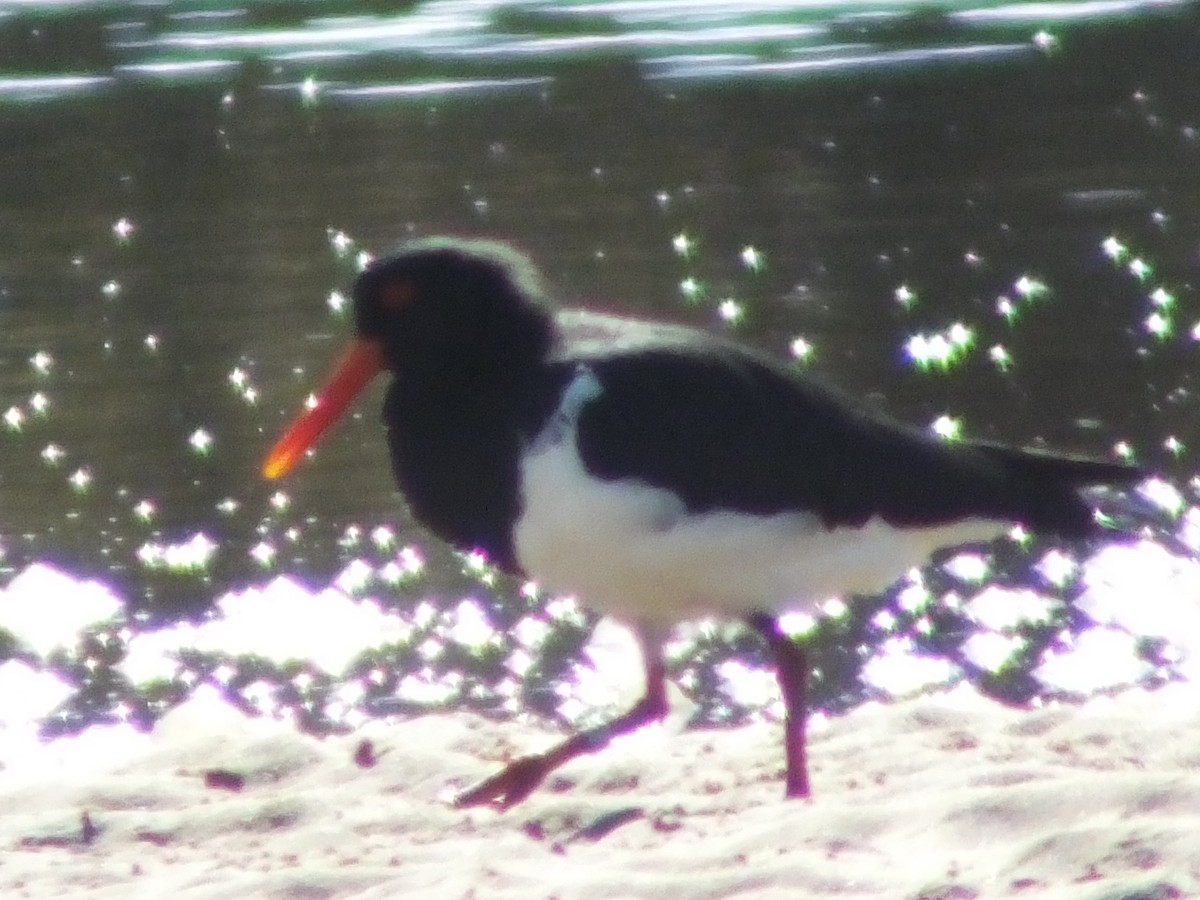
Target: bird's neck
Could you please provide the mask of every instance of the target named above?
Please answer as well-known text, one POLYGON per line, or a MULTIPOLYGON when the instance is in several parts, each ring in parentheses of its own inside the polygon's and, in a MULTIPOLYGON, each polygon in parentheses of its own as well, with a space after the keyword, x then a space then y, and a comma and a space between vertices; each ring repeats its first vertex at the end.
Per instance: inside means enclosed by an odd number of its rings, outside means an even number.
POLYGON ((444 358, 436 364, 399 372, 388 403, 406 418, 418 409, 437 411, 440 422, 436 427, 451 427, 456 422, 466 437, 475 429, 511 416, 524 405, 537 382, 544 363, 539 359, 507 356, 503 358, 475 355, 460 355, 454 359, 444 358))

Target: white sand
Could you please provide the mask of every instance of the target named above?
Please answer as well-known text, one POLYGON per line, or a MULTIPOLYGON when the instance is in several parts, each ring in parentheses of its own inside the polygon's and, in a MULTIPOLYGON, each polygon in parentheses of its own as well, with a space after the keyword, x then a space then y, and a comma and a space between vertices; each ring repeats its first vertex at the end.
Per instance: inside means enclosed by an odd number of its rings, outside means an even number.
POLYGON ((1200 896, 1200 689, 1183 684, 1155 692, 1131 691, 1117 698, 1027 712, 1004 708, 967 690, 854 712, 831 722, 810 741, 815 799, 805 802, 781 800, 781 742, 775 724, 675 734, 657 725, 569 766, 525 804, 507 813, 456 810, 445 802, 446 791, 490 773, 506 755, 542 748, 555 737, 532 726, 456 714, 369 725, 352 737, 315 742, 272 720, 249 720, 200 691, 145 738, 99 729, 53 744, 35 759, 0 774, 0 897, 145 898, 566 898, 979 897, 1064 898, 1200 896), (204 787, 209 768, 231 769, 247 779, 241 792, 204 787), (580 830, 624 809, 632 818, 594 841, 580 830), (352 753, 365 736, 381 757, 372 769, 355 766, 352 753), (85 810, 100 832, 89 845, 78 840, 85 810), (106 749, 117 746, 121 762, 106 762, 106 749))

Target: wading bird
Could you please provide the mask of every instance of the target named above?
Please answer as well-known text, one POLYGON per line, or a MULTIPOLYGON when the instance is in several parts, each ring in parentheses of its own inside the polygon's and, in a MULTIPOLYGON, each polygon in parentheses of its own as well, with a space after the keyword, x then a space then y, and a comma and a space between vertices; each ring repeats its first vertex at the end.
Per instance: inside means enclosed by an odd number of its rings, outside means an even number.
POLYGON ((637 633, 644 659, 646 693, 630 710, 607 724, 579 733, 542 754, 525 757, 457 797, 459 805, 513 806, 563 762, 604 747, 612 737, 663 717, 668 710, 662 642, 674 622, 709 615, 739 617, 767 639, 785 704, 786 796, 809 796, 805 743, 807 665, 804 647, 780 631, 780 610, 809 610, 833 595, 878 593, 938 548, 999 537, 1018 523, 1033 531, 1080 539, 1104 532, 1081 488, 1135 484, 1144 473, 1123 464, 965 441, 947 442, 892 421, 766 356, 696 329, 554 307, 530 261, 504 244, 440 238, 415 242, 367 266, 353 288, 356 337, 311 409, 299 416, 269 454, 263 472, 270 479, 285 474, 373 376, 387 369, 393 377, 383 414, 396 479, 418 520, 457 549, 482 551, 492 563, 621 620, 637 633))

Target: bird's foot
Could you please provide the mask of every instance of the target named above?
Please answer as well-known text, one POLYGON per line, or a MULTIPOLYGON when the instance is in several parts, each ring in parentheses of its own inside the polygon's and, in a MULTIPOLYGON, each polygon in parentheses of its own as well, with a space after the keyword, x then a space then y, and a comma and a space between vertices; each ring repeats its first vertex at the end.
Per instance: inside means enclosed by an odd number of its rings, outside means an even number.
POLYGON ((544 754, 518 758, 498 773, 457 795, 453 802, 456 809, 483 805, 490 806, 502 812, 521 802, 531 794, 555 766, 544 754))
POLYGON ((607 746, 613 737, 631 732, 650 721, 661 720, 667 712, 665 677, 665 668, 660 658, 656 655, 650 657, 646 668, 647 692, 632 708, 616 719, 575 734, 544 753, 518 758, 500 772, 458 795, 453 802, 457 808, 485 805, 504 811, 526 799, 548 774, 567 762, 582 755, 593 753, 607 746))
POLYGON ((811 797, 811 792, 806 771, 795 773, 789 769, 786 777, 785 790, 785 799, 807 799, 811 797))

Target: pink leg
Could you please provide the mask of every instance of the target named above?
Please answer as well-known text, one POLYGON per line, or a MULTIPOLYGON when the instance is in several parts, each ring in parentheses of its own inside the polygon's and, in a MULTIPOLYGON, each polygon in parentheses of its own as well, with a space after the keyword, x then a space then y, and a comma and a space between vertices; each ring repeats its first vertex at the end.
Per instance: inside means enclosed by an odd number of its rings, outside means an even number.
POLYGON ((807 769, 805 729, 806 719, 806 692, 809 670, 805 650, 781 631, 776 620, 765 614, 757 614, 749 618, 749 624, 765 638, 775 659, 777 678, 783 698, 786 712, 785 729, 785 745, 787 765, 785 796, 803 798, 811 796, 807 769))
POLYGON ((576 734, 544 753, 517 759, 500 772, 455 797, 455 805, 459 808, 487 804, 503 812, 523 800, 554 770, 575 757, 597 751, 605 747, 613 737, 633 731, 646 724, 664 718, 668 710, 664 664, 657 644, 651 645, 643 639, 643 649, 646 680, 646 693, 632 708, 615 720, 576 734))

